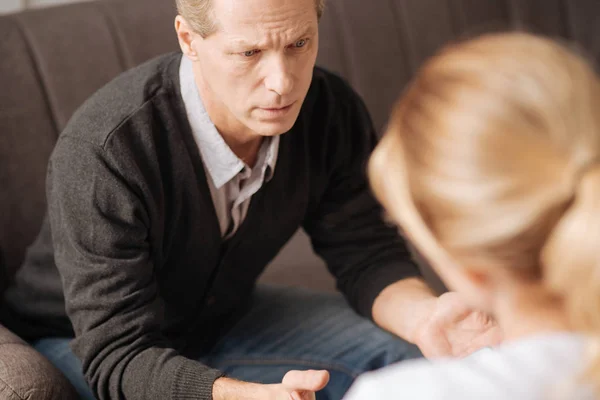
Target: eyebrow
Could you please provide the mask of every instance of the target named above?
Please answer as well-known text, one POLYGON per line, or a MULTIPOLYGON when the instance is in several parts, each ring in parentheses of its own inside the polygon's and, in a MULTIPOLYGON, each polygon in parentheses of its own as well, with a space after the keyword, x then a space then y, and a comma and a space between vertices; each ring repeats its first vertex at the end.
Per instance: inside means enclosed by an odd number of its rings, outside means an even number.
MULTIPOLYGON (((259 43, 252 42, 248 42, 242 39, 239 39, 234 41, 234 45, 238 46, 242 46, 248 48, 256 48, 261 47, 261 44, 259 43)), ((311 26, 305 30, 300 34, 295 36, 299 40, 307 36, 311 36, 315 34, 316 30, 311 26)))

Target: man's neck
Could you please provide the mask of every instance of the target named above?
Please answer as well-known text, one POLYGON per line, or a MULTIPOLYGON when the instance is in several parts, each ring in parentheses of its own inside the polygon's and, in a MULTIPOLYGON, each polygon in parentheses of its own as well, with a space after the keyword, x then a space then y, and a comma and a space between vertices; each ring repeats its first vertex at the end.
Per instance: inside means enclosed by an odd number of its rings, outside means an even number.
POLYGON ((240 159, 247 165, 252 168, 256 164, 261 146, 264 139, 263 137, 257 137, 253 140, 248 142, 240 143, 233 140, 228 140, 228 137, 222 133, 221 134, 226 143, 231 149, 236 156, 240 159))

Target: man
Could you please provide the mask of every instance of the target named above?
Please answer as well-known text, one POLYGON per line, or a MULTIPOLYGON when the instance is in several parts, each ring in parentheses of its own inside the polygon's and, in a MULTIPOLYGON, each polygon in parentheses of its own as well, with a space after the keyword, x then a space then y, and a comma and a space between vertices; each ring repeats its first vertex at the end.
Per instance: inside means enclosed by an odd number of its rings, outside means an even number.
POLYGON ((417 344, 425 355, 463 354, 494 341, 497 330, 483 315, 469 311, 452 293, 436 299, 421 279, 396 231, 381 221, 381 210, 370 194, 363 167, 376 140, 367 111, 358 96, 339 78, 314 66, 318 47, 318 19, 324 7, 321 0, 178 0, 179 12, 175 25, 183 54, 168 54, 123 74, 92 97, 78 111, 60 137, 50 160, 47 187, 49 215, 6 299, 8 325, 31 342, 69 377, 83 397, 106 399, 308 399, 317 395, 323 399, 339 399, 359 373, 417 355, 407 341, 417 344), (373 319, 383 330, 351 311, 340 295, 317 294, 299 290, 255 287, 256 278, 300 225, 308 231, 317 252, 325 259, 347 301, 361 315, 373 319))

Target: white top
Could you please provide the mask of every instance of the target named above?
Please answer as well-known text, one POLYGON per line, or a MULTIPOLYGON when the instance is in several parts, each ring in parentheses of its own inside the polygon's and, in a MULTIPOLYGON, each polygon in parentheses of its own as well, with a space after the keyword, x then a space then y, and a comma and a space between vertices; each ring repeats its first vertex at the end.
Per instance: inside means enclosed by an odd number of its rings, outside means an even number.
POLYGON ((585 353, 586 341, 583 336, 565 333, 558 333, 528 338, 504 344, 494 349, 485 348, 463 359, 414 360, 407 361, 372 372, 367 373, 358 378, 344 398, 346 400, 381 400, 386 399, 427 400, 466 400, 473 399, 498 400, 502 399, 519 400, 591 400, 596 398, 589 386, 581 383, 577 379, 585 370, 585 353))

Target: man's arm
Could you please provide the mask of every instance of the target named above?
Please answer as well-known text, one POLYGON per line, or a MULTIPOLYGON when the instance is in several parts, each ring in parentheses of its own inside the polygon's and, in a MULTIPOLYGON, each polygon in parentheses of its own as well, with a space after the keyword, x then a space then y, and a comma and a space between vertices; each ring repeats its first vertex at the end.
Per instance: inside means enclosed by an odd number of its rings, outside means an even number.
MULTIPOLYGON (((59 141, 51 158, 48 179, 49 214, 55 249, 55 260, 63 278, 67 311, 76 333, 72 346, 75 353, 82 361, 84 376, 99 400, 134 399, 172 399, 189 398, 211 400, 265 399, 289 400, 292 394, 299 400, 314 400, 314 392, 323 388, 329 379, 326 371, 296 371, 289 373, 281 384, 267 385, 243 382, 223 377, 223 373, 179 354, 161 331, 163 303, 158 291, 151 255, 148 235, 150 222, 146 207, 150 200, 141 201, 144 184, 132 185, 133 177, 122 172, 140 170, 135 164, 135 154, 117 158, 108 150, 64 135, 59 141)), ((126 152, 135 146, 119 146, 119 152, 126 152)))
POLYGON ((421 278, 408 278, 392 284, 385 288, 376 299, 373 306, 373 320, 381 327, 413 343, 419 343, 418 332, 427 319, 432 313, 436 303, 437 297, 426 283, 421 278))
POLYGON ((381 327, 419 346, 426 356, 464 355, 480 347, 498 343, 501 337, 500 330, 489 317, 480 312, 471 310, 456 293, 450 293, 437 297, 423 280, 411 254, 396 228, 383 221, 383 210, 372 195, 366 174, 366 165, 377 140, 368 112, 359 96, 346 86, 338 84, 332 102, 338 104, 335 113, 327 118, 330 124, 326 130, 333 133, 325 147, 333 161, 328 176, 328 184, 315 211, 308 215, 304 227, 309 234, 316 252, 322 256, 337 279, 338 288, 343 292, 351 305, 361 314, 372 319, 381 327))
POLYGON ((327 125, 323 129, 325 134, 313 151, 326 154, 310 157, 318 164, 323 157, 328 160, 318 168, 319 179, 326 179, 325 188, 309 211, 303 226, 311 238, 313 248, 325 261, 329 269, 336 278, 338 287, 358 313, 371 318, 375 300, 386 287, 405 278, 420 277, 420 273, 405 243, 395 227, 383 222, 383 210, 372 194, 366 174, 366 166, 377 139, 370 117, 360 97, 344 82, 339 78, 329 75, 325 81, 322 98, 328 98, 318 105, 319 110, 327 109, 327 114, 322 118, 327 125))
POLYGON ((136 162, 135 146, 119 146, 117 155, 110 150, 110 144, 101 146, 63 135, 59 140, 50 161, 47 188, 50 220, 55 251, 55 260, 62 277, 67 311, 76 333, 72 346, 74 352, 82 361, 84 375, 98 398, 102 400, 161 398, 165 399, 188 398, 211 399, 213 382, 223 373, 179 354, 161 332, 164 305, 158 291, 149 241, 150 222, 147 207, 150 197, 145 195, 141 178, 136 178, 137 171, 144 171, 136 162))

